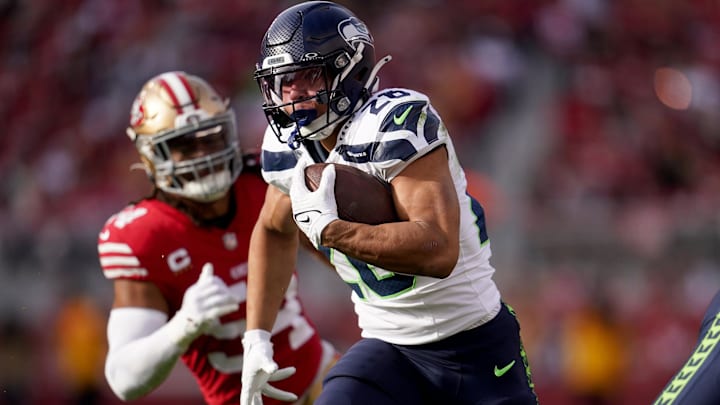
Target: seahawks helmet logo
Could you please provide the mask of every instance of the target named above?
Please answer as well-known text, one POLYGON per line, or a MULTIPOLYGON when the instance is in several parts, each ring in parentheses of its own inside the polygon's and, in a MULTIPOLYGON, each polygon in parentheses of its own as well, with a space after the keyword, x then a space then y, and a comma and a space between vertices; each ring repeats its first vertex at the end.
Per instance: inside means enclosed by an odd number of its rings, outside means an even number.
POLYGON ((354 17, 341 21, 338 25, 338 31, 343 38, 348 44, 352 45, 353 42, 360 41, 372 45, 373 41, 371 34, 364 23, 355 17, 354 17))

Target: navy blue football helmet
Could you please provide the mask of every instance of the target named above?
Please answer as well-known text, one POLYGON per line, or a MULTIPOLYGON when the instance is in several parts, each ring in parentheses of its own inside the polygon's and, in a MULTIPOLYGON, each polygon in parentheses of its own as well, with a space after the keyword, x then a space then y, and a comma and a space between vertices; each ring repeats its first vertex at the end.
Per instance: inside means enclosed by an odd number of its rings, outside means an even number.
POLYGON ((373 39, 365 24, 346 8, 334 3, 325 1, 308 1, 289 8, 278 15, 269 27, 262 41, 260 58, 254 76, 260 86, 264 99, 263 109, 271 127, 280 140, 296 148, 303 139, 320 140, 329 136, 338 125, 360 108, 377 86, 377 70, 390 59, 389 55, 376 64, 373 39), (314 97, 318 103, 329 105, 327 112, 319 116, 317 111, 295 108, 295 104, 309 99, 283 103, 281 85, 293 80, 298 74, 316 80, 325 80, 325 87, 314 97), (282 137, 281 129, 294 127, 289 136, 282 137))

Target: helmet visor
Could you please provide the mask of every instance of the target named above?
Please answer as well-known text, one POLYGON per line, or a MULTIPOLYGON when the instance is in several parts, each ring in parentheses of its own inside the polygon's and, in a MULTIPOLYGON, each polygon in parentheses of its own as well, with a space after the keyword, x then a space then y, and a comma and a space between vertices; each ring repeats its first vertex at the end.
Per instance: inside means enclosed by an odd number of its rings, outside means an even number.
POLYGON ((266 107, 277 107, 289 105, 293 102, 305 101, 317 97, 322 94, 326 94, 329 87, 329 79, 325 69, 322 65, 300 66, 295 65, 278 69, 268 69, 260 72, 257 76, 257 80, 265 101, 266 107), (307 97, 296 98, 293 100, 290 99, 290 92, 294 89, 307 92, 307 97))

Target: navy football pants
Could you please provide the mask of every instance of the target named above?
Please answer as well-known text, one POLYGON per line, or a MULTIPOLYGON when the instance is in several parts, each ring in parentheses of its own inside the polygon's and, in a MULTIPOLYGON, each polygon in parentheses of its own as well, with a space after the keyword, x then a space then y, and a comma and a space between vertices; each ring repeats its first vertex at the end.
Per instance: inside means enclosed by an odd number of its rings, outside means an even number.
POLYGON ((357 405, 424 404, 430 405, 447 404, 459 405, 466 404, 537 404, 526 356, 521 342, 518 323, 511 308, 503 304, 501 311, 492 321, 471 330, 465 331, 438 342, 412 346, 390 344, 376 339, 363 339, 351 347, 326 376, 322 393, 314 405, 357 405))

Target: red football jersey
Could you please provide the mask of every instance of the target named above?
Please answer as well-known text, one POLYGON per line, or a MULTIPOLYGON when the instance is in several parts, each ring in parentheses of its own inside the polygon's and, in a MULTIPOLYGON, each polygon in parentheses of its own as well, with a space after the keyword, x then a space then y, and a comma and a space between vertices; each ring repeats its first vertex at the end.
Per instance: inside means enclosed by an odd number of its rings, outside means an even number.
MULTIPOLYGON (((183 361, 195 376, 206 401, 210 404, 238 404, 241 389, 242 347, 241 339, 245 329, 247 263, 250 236, 264 200, 267 185, 258 175, 242 173, 235 183, 234 189, 238 211, 227 229, 197 227, 187 215, 163 202, 153 199, 147 199, 127 207, 109 219, 99 235, 98 247, 100 262, 106 278, 152 281, 159 289, 168 303, 171 317, 181 306, 184 293, 188 287, 195 283, 204 264, 210 261, 214 266, 214 274, 222 279, 241 303, 239 310, 222 318, 220 325, 207 334, 196 339, 182 356, 183 361)), ((280 367, 295 366, 298 371, 291 377, 273 384, 277 388, 301 395, 310 386, 318 371, 322 354, 321 342, 315 327, 306 316, 297 294, 296 280, 294 276, 272 332, 275 360, 280 367)), ((265 404, 288 404, 265 397, 265 404)))

